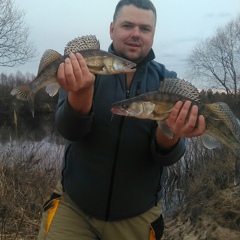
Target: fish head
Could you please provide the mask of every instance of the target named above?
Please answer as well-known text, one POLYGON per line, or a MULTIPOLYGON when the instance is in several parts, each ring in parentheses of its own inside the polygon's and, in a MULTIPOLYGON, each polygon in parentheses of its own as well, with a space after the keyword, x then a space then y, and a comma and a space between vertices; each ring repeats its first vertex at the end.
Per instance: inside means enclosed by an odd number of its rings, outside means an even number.
POLYGON ((123 73, 134 72, 136 71, 136 64, 128 60, 121 58, 114 58, 112 64, 114 71, 123 73))
POLYGON ((134 99, 124 100, 113 104, 111 109, 112 113, 117 115, 133 117, 146 119, 147 118, 151 119, 155 106, 155 104, 151 102, 146 102, 135 100, 134 99))
POLYGON ((115 55, 111 53, 100 50, 98 53, 98 55, 102 57, 104 60, 103 59, 104 66, 102 70, 103 72, 104 70, 105 74, 118 74, 131 72, 135 72, 137 64, 133 62, 123 58, 115 55))

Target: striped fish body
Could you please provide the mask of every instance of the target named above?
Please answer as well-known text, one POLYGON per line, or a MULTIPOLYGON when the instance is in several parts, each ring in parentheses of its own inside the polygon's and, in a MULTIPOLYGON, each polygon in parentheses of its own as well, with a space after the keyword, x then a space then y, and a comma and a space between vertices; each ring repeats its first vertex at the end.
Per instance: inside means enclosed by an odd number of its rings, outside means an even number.
POLYGON ((130 117, 156 120, 159 127, 166 136, 172 138, 173 134, 164 121, 168 117, 177 101, 183 101, 190 100, 195 105, 199 106, 199 113, 205 117, 206 125, 206 129, 203 135, 200 136, 202 143, 206 148, 211 149, 219 147, 223 144, 232 150, 236 157, 234 184, 236 185, 240 184, 240 122, 233 113, 227 104, 222 102, 203 104, 201 101, 198 90, 190 83, 186 81, 178 79, 165 79, 160 85, 159 90, 154 92, 149 92, 130 99, 127 99, 113 104, 111 110, 113 114, 130 117))
POLYGON ((199 106, 199 113, 205 117, 206 125, 206 132, 201 136, 203 144, 208 148, 211 149, 219 146, 219 142, 223 143, 234 151, 240 158, 240 125, 239 121, 230 109, 227 104, 220 102, 219 103, 203 104, 198 91, 192 84, 184 80, 176 79, 165 79, 160 85, 159 90, 154 92, 149 92, 130 99, 127 99, 113 104, 111 109, 114 114, 131 117, 156 120, 158 122, 159 126, 168 137, 172 138, 172 132, 166 125, 164 121, 168 117, 177 101, 185 101, 189 100, 195 105, 199 106))
POLYGON ((18 86, 11 91, 11 95, 16 95, 17 98, 21 100, 28 101, 33 117, 34 115, 34 96, 40 89, 45 87, 47 93, 51 96, 56 95, 60 87, 57 81, 56 77, 58 68, 61 63, 68 57, 70 53, 81 53, 86 62, 90 72, 94 74, 100 74, 105 75, 126 73, 135 71, 136 64, 132 62, 114 55, 108 52, 101 50, 99 41, 92 35, 77 38, 69 42, 65 48, 63 56, 55 50, 49 49, 45 51, 40 61, 37 77, 30 83, 24 85, 18 86))

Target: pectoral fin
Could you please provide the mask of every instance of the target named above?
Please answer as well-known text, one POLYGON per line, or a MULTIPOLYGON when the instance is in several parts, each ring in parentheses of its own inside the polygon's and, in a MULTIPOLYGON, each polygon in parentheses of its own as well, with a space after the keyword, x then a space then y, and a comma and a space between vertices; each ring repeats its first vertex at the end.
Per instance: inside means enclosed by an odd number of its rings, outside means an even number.
POLYGON ((173 137, 173 133, 172 132, 165 122, 159 121, 158 122, 157 120, 158 126, 163 133, 170 139, 174 138, 173 137))
POLYGON ((60 87, 61 86, 57 83, 59 82, 54 82, 50 84, 46 87, 45 91, 52 97, 57 94, 58 91, 60 87))
POLYGON ((207 134, 204 134, 200 136, 201 140, 203 144, 206 148, 211 149, 216 148, 221 146, 219 142, 220 141, 218 141, 213 137, 207 134))

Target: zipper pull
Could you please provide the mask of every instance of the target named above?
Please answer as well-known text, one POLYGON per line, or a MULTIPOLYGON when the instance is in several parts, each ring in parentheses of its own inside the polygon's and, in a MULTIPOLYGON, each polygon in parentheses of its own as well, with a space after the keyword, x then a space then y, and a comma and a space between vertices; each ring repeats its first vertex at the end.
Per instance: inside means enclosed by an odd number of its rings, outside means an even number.
POLYGON ((130 91, 128 89, 126 92, 126 98, 128 99, 130 95, 130 91))
POLYGON ((141 83, 139 80, 137 83, 136 92, 136 96, 140 95, 141 91, 141 83))

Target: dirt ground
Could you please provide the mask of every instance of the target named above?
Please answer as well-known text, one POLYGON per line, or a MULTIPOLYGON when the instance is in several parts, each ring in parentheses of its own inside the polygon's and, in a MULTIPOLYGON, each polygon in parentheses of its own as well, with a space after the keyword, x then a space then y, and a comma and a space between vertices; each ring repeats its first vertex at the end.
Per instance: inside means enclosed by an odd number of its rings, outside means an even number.
POLYGON ((240 186, 231 186, 231 187, 213 194, 210 198, 200 202, 196 203, 188 203, 182 207, 178 214, 174 216, 172 220, 165 222, 165 230, 164 237, 161 239, 168 240, 240 240, 240 186))

